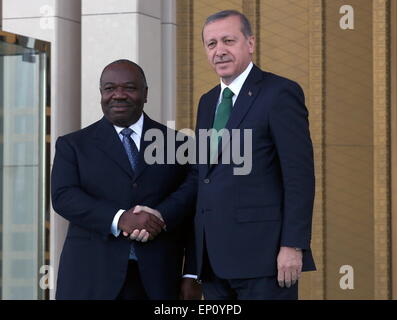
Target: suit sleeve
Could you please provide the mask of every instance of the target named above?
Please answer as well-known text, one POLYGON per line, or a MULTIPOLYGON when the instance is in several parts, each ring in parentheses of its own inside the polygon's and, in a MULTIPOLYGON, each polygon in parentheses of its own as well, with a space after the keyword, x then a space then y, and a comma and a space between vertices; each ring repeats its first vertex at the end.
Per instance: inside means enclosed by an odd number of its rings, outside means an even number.
MULTIPOLYGON (((167 226, 167 230, 172 230, 185 221, 189 219, 193 219, 196 207, 198 183, 198 173, 199 153, 198 155, 199 145, 198 134, 199 126, 198 126, 203 96, 200 99, 197 115, 195 135, 196 139, 195 143, 196 147, 196 162, 189 165, 189 170, 185 180, 176 191, 172 194, 156 208, 162 215, 167 226)), ((192 139, 191 137, 187 137, 187 139, 192 139)))
POLYGON ((303 92, 299 85, 292 81, 288 81, 283 89, 280 93, 269 114, 269 121, 271 133, 275 143, 280 162, 283 184, 284 193, 283 206, 283 221, 281 237, 281 246, 298 247, 304 249, 310 248, 312 218, 315 180, 314 175, 313 149, 309 131, 308 112, 305 105, 303 92))
POLYGON ((196 264, 195 243, 194 230, 193 221, 190 221, 190 222, 185 230, 185 248, 184 263, 183 274, 197 275, 196 264))
POLYGON ((161 214, 166 224, 168 231, 172 231, 184 222, 190 219, 193 219, 195 208, 197 189, 197 170, 196 165, 189 165, 189 171, 185 180, 179 187, 176 191, 166 198, 163 202, 159 204, 156 208, 161 214))
POLYGON ((59 137, 56 143, 56 150, 51 178, 51 190, 52 202, 54 210, 63 217, 72 223, 87 229, 91 229, 104 235, 110 234, 112 222, 115 215, 120 208, 114 203, 102 199, 98 199, 85 192, 81 186, 79 175, 78 158, 75 150, 65 137, 59 137))
MULTIPOLYGON (((193 219, 197 199, 198 181, 198 152, 196 152, 196 163, 190 164, 187 176, 184 181, 177 190, 168 197, 156 208, 162 215, 167 226, 167 230, 172 230, 185 221, 189 219, 193 219)), ((199 137, 198 132, 198 126, 200 111, 198 114, 195 133, 196 139, 195 143, 196 145, 196 150, 199 150, 198 141, 197 137, 199 137)), ((199 109, 201 105, 202 97, 200 98, 199 109)), ((187 139, 192 139, 191 137, 187 137, 187 139)))

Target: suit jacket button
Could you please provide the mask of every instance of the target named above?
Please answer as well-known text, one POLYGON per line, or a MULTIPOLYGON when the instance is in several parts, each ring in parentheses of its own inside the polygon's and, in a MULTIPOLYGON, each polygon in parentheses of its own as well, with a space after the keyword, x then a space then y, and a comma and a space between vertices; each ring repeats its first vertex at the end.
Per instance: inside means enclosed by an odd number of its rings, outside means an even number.
POLYGON ((204 178, 204 183, 207 184, 211 183, 210 182, 210 179, 206 178, 205 180, 204 178))
POLYGON ((137 188, 138 186, 137 182, 136 184, 135 182, 133 185, 133 188, 137 188))

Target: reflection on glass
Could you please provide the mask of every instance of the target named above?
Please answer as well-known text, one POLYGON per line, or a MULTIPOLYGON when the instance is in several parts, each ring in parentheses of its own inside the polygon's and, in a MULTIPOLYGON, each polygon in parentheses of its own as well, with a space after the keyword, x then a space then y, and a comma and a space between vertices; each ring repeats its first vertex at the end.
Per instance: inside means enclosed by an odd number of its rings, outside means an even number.
POLYGON ((42 130, 43 124, 42 118, 45 108, 43 96, 43 73, 45 69, 42 65, 43 59, 39 56, 46 54, 34 49, 28 49, 23 46, 6 42, 1 36, 0 41, 0 206, 0 239, 0 276, 1 299, 40 299, 38 286, 40 275, 38 271, 41 263, 39 258, 43 256, 42 235, 43 222, 42 215, 41 198, 44 193, 42 189, 45 184, 42 180, 41 171, 43 159, 40 152, 43 148, 42 130))

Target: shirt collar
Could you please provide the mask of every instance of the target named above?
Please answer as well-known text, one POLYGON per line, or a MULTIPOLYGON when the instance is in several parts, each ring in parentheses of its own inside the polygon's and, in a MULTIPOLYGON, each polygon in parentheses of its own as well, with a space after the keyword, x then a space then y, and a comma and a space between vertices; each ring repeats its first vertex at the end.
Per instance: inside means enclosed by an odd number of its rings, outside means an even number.
POLYGON ((221 83, 221 96, 223 91, 227 86, 234 94, 234 97, 238 98, 237 97, 244 83, 250 72, 253 67, 253 63, 251 62, 250 62, 246 69, 235 79, 233 81, 230 85, 226 86, 228 85, 224 84, 222 80, 220 81, 221 83))
MULTIPOLYGON (((143 113, 142 113, 138 121, 133 124, 130 126, 128 127, 130 128, 137 134, 139 138, 141 138, 143 129, 144 116, 143 113)), ((114 127, 119 135, 120 135, 120 133, 124 128, 125 127, 121 127, 114 125, 114 127)))

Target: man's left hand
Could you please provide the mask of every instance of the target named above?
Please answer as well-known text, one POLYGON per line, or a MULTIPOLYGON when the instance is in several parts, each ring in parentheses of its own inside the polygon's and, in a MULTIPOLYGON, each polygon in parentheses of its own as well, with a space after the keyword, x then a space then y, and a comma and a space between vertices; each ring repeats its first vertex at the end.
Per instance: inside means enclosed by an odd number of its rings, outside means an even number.
POLYGON ((295 284, 299 279, 301 274, 302 268, 302 251, 295 248, 289 247, 281 247, 277 258, 278 276, 278 281, 281 288, 285 286, 288 288, 295 284))
POLYGON ((191 278, 183 278, 181 282, 180 299, 183 300, 201 300, 202 298, 202 291, 201 284, 198 283, 195 279, 191 278))

